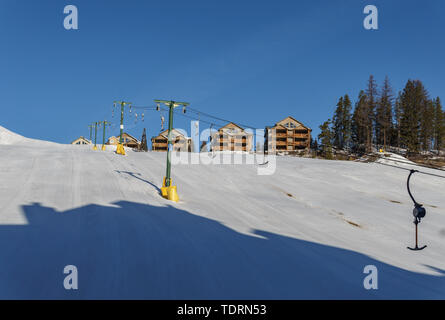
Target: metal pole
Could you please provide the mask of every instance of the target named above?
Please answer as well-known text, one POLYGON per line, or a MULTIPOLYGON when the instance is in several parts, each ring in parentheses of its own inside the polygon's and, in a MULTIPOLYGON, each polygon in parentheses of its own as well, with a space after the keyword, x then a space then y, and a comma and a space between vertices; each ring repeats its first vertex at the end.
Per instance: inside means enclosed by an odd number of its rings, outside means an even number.
POLYGON ((165 184, 168 188, 171 184, 170 182, 171 168, 171 152, 173 148, 172 139, 173 118, 174 102, 170 100, 169 109, 169 113, 168 134, 168 144, 167 161, 166 176, 166 180, 165 184))
POLYGON ((418 247, 418 223, 415 223, 415 243, 417 249, 418 247))
POLYGON ((96 122, 95 125, 95 134, 94 147, 96 147, 97 136, 97 132, 98 122, 96 122))
POLYGON ((103 129, 103 147, 105 146, 105 142, 106 128, 106 124, 107 124, 105 120, 103 123, 104 124, 103 129))
POLYGON ((123 130, 124 126, 123 125, 124 109, 124 102, 121 102, 121 113, 120 130, 120 141, 119 139, 120 144, 123 144, 123 130))

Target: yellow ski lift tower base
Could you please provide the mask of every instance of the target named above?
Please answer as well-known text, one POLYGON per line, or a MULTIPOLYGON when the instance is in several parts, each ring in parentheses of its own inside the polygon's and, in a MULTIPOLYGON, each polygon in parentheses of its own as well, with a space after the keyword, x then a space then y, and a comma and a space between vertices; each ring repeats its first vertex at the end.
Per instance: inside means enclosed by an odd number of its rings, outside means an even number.
POLYGON ((163 197, 169 200, 177 202, 179 201, 179 197, 177 193, 177 186, 172 185, 171 172, 171 152, 173 148, 172 138, 173 120, 173 111, 175 107, 182 106, 185 108, 190 103, 173 101, 161 100, 154 100, 157 105, 161 103, 165 104, 169 109, 168 137, 167 163, 166 174, 163 180, 163 184, 161 188, 161 193, 163 197))
MULTIPOLYGON (((179 197, 177 193, 177 187, 174 185, 166 186, 166 177, 164 177, 163 181, 163 185, 161 188, 161 192, 163 197, 169 200, 177 202, 179 201, 179 197)), ((170 178, 170 184, 172 184, 172 180, 170 178)))
POLYGON ((122 144, 120 142, 117 146, 116 153, 118 154, 125 155, 125 150, 122 144))
POLYGON ((114 101, 114 107, 116 104, 120 104, 121 108, 121 112, 120 129, 120 137, 119 142, 117 146, 116 153, 121 155, 125 155, 125 150, 123 144, 123 136, 122 138, 124 126, 123 123, 124 112, 124 108, 127 104, 130 108, 131 111, 131 102, 119 101, 114 101))

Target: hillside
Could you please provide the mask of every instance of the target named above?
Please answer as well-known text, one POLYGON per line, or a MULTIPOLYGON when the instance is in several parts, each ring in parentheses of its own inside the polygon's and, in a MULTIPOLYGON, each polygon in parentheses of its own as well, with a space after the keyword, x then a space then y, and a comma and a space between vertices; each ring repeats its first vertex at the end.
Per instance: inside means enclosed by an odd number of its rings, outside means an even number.
POLYGON ((412 190, 419 202, 424 203, 428 214, 419 226, 419 243, 429 245, 424 251, 415 252, 405 249, 414 243, 414 230, 411 201, 406 191, 407 171, 372 163, 333 161, 287 157, 277 157, 276 172, 272 175, 257 175, 257 165, 222 165, 186 164, 172 166, 173 180, 178 187, 180 202, 174 203, 159 197, 159 190, 165 169, 165 153, 143 153, 129 151, 126 157, 109 152, 94 151, 88 146, 27 143, 15 136, 4 143, 6 134, 2 133, 0 147, 0 262, 0 298, 55 298, 68 299, 72 298, 239 299, 272 298, 277 299, 320 298, 325 299, 368 298, 445 298, 445 209, 443 180, 416 174, 412 179, 412 190), (79 291, 68 291, 63 288, 63 267, 74 264, 79 270, 79 291), (363 288, 363 267, 374 264, 379 270, 379 289, 368 291, 363 288))
POLYGON ((38 143, 39 145, 43 145, 47 146, 52 145, 57 145, 56 143, 52 142, 33 139, 28 138, 24 137, 5 128, 1 126, 0 127, 0 145, 26 145, 38 143))

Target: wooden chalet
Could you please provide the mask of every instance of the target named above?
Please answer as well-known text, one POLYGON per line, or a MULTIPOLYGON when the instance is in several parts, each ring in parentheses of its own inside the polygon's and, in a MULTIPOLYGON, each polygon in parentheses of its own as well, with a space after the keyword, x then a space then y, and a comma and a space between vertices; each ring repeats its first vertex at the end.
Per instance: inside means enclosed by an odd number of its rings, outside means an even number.
POLYGON ((82 136, 81 136, 75 140, 70 143, 73 145, 90 145, 91 143, 91 141, 87 139, 82 136))
MULTIPOLYGON (((172 135, 173 151, 191 152, 192 146, 191 138, 187 137, 179 131, 175 129, 172 130, 172 135)), ((167 151, 168 145, 168 130, 165 130, 155 137, 152 137, 151 141, 152 143, 152 151, 167 151)))
POLYGON ((275 126, 270 127, 266 127, 265 134, 265 152, 275 153, 276 152, 294 152, 308 150, 310 149, 311 133, 312 130, 290 116, 276 123, 275 126))
POLYGON ((251 151, 253 144, 253 134, 245 131, 245 129, 234 123, 231 122, 226 125, 222 127, 215 133, 211 134, 211 151, 251 151))
MULTIPOLYGON (((131 135, 127 133, 124 132, 122 135, 124 147, 135 148, 139 149, 140 147, 141 142, 131 135)), ((117 136, 113 136, 108 139, 107 145, 119 145, 120 135, 117 136)))

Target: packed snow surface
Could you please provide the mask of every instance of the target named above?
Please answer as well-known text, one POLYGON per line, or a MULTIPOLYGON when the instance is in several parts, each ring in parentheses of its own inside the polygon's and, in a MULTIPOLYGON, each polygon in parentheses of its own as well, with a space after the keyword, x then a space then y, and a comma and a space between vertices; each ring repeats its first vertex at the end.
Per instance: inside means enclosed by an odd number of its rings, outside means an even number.
POLYGON ((398 154, 385 152, 386 153, 381 153, 377 154, 382 158, 376 160, 376 162, 386 164, 392 165, 401 166, 406 168, 406 164, 409 167, 415 163, 404 157, 398 154))
POLYGON ((0 127, 0 145, 7 145, 21 143, 30 140, 18 134, 12 132, 1 126, 0 127))
POLYGON ((0 145, 13 145, 30 144, 37 143, 40 145, 55 145, 55 143, 46 141, 31 139, 24 137, 5 128, 1 126, 0 127, 0 145))
POLYGON ((276 171, 271 175, 258 175, 259 164, 177 164, 172 167, 173 182, 177 185, 180 202, 174 203, 160 197, 159 190, 165 171, 166 153, 128 151, 125 157, 110 151, 94 151, 88 146, 28 143, 2 129, 0 151, 0 298, 61 299, 128 299, 281 299, 318 298, 325 299, 424 298, 445 299, 445 179, 416 174, 412 178, 412 191, 417 201, 424 204, 428 213, 419 226, 419 245, 428 244, 424 251, 410 251, 405 247, 414 245, 413 205, 406 191, 407 171, 374 163, 317 160, 282 156, 276 158, 276 171), (364 267, 372 264, 378 269, 378 289, 364 289, 364 267), (69 265, 77 266, 78 290, 64 289, 64 268, 69 265))

